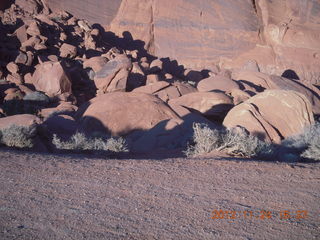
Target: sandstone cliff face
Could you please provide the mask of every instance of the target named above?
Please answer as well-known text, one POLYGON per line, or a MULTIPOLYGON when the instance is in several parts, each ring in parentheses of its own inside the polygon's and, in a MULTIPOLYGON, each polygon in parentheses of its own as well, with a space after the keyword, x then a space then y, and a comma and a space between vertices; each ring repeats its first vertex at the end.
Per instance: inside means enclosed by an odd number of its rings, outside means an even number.
POLYGON ((169 57, 177 60, 186 67, 201 69, 209 69, 214 64, 218 64, 223 67, 236 69, 241 67, 249 60, 256 60, 262 72, 280 75, 288 69, 293 70, 301 80, 319 84, 320 80, 320 72, 319 68, 320 60, 320 0, 281 0, 277 1, 263 0, 236 0, 232 1, 216 0, 116 0, 91 1, 79 0, 64 1, 60 0, 47 0, 51 8, 61 8, 93 22, 98 22, 105 26, 107 30, 114 32, 121 37, 131 34, 133 39, 138 39, 144 41, 146 49, 152 54, 162 57, 169 57))

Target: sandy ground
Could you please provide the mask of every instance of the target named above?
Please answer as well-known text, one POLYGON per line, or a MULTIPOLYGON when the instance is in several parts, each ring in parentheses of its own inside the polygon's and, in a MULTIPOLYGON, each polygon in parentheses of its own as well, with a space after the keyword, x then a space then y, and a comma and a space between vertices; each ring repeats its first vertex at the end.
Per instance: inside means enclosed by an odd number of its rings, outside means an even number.
POLYGON ((0 239, 269 239, 320 239, 320 164, 314 163, 292 164, 272 162, 247 161, 215 157, 204 159, 151 159, 145 160, 129 159, 113 160, 80 155, 59 155, 39 154, 1 150, 0 158, 0 239), (216 215, 216 210, 224 210, 224 215, 216 215), (267 213, 262 211, 270 211, 270 217, 260 218, 267 213), (289 210, 289 215, 283 213, 289 210))

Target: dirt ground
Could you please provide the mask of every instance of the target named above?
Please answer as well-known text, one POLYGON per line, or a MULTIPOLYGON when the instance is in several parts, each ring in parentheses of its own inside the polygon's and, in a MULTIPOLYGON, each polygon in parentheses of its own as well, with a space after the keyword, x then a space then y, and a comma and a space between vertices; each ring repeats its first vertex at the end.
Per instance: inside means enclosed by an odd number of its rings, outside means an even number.
POLYGON ((40 154, 2 150, 0 154, 0 239, 249 239, 320 239, 320 163, 297 163, 293 164, 273 162, 248 161, 215 157, 203 159, 123 159, 119 160, 98 158, 81 155, 60 155, 40 154), (218 214, 219 209, 225 214, 218 214))

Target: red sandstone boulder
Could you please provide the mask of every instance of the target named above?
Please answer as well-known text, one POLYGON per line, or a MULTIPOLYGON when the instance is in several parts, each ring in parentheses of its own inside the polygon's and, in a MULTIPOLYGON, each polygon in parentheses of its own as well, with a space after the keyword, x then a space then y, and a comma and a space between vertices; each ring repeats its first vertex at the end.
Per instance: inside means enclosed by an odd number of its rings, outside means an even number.
POLYGON ((77 53, 77 48, 74 46, 70 44, 64 43, 63 43, 60 48, 60 57, 65 58, 72 58, 76 57, 77 53))
POLYGON ((169 101, 169 104, 178 105, 191 109, 195 110, 201 113, 205 116, 212 117, 220 119, 224 117, 227 112, 233 107, 233 103, 231 98, 224 93, 210 92, 193 92, 195 93, 190 93, 169 101))
POLYGON ((282 77, 271 75, 272 76, 262 73, 258 72, 246 71, 241 71, 233 73, 233 78, 241 82, 248 82, 254 85, 256 89, 260 88, 261 90, 266 89, 292 90, 300 93, 307 97, 307 98, 312 105, 312 107, 314 114, 320 114, 320 97, 318 93, 317 95, 318 90, 312 86, 308 86, 301 81, 293 80, 282 77))
POLYGON ((30 126, 36 124, 40 124, 40 119, 34 115, 28 114, 19 114, 17 115, 1 118, 0 119, 0 129, 2 129, 10 127, 11 125, 24 126, 30 126))
POLYGON ((233 128, 239 126, 243 127, 249 131, 252 134, 263 140, 279 143, 283 139, 300 133, 307 127, 314 123, 314 119, 310 102, 308 100, 305 96, 295 91, 275 90, 267 90, 266 92, 260 93, 244 102, 231 109, 223 121, 223 125, 229 128, 233 128))
POLYGON ((215 91, 219 90, 224 92, 229 93, 234 89, 239 89, 239 85, 229 77, 217 75, 218 76, 213 76, 202 80, 198 83, 197 88, 200 92, 206 92, 215 91))
POLYGON ((126 91, 127 79, 130 71, 132 67, 132 65, 131 61, 126 55, 122 54, 121 55, 117 55, 114 59, 111 60, 101 68, 101 70, 95 74, 94 81, 98 90, 98 93, 103 93, 119 91, 126 91))
POLYGON ((107 64, 108 60, 107 58, 99 56, 95 57, 91 57, 91 58, 84 61, 83 64, 83 68, 90 68, 95 72, 99 72, 102 68, 103 66, 107 64))
POLYGON ((177 114, 170 109, 165 103, 156 97, 148 94, 140 93, 128 93, 118 92, 116 93, 110 93, 99 96, 91 100, 81 119, 80 118, 81 129, 87 132, 92 133, 96 131, 108 132, 116 136, 125 135, 135 130, 148 130, 150 129, 163 120, 176 119, 177 121, 180 119, 177 114))
POLYGON ((71 86, 71 82, 65 72, 60 62, 45 62, 36 66, 36 71, 34 72, 32 82, 37 90, 45 92, 48 96, 55 96, 64 93, 72 93, 71 86))

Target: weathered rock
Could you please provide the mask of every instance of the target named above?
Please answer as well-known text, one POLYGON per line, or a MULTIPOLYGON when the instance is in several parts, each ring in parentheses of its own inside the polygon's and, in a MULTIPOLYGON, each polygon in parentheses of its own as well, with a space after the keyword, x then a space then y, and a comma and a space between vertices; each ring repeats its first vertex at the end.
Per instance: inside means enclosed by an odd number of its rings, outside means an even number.
POLYGON ((17 64, 13 62, 9 62, 11 63, 8 63, 6 67, 9 72, 14 74, 18 72, 19 70, 19 68, 17 64))
POLYGON ((231 109, 223 121, 223 125, 228 128, 232 128, 238 126, 244 127, 246 129, 252 134, 263 140, 279 143, 283 139, 301 133, 304 129, 306 127, 314 123, 314 119, 310 102, 308 100, 305 96, 295 91, 275 90, 267 90, 266 92, 260 93, 244 102, 231 109))
POLYGON ((26 30, 26 33, 31 36, 35 36, 33 37, 41 35, 41 33, 38 23, 36 21, 32 21, 29 25, 26 30))
POLYGON ((48 96, 55 96, 64 93, 72 93, 71 86, 71 82, 65 72, 60 62, 45 62, 36 66, 36 71, 34 72, 32 82, 37 90, 45 92, 48 96))
POLYGON ((69 139, 76 132, 78 125, 76 121, 70 116, 69 115, 65 115, 61 113, 62 114, 52 116, 44 121, 43 125, 46 129, 50 135, 56 134, 60 138, 65 139, 69 139))
POLYGON ((83 64, 83 68, 89 68, 93 69, 94 72, 99 72, 102 68, 103 66, 107 64, 108 60, 107 58, 99 56, 95 57, 91 57, 91 58, 84 61, 83 64))
POLYGON ((15 34, 20 42, 21 43, 22 43, 28 40, 27 31, 26 25, 24 23, 22 26, 18 28, 15 32, 15 34))
POLYGON ((148 84, 148 85, 137 88, 135 88, 132 92, 142 93, 153 94, 160 91, 161 90, 171 85, 170 84, 170 83, 164 81, 160 81, 152 84, 148 84))
POLYGON ((16 73, 14 73, 7 75, 7 78, 6 78, 8 82, 15 83, 17 85, 18 85, 23 83, 23 79, 22 76, 16 73))
POLYGON ((19 6, 20 8, 29 13, 34 15, 39 13, 42 9, 38 2, 34 0, 15 0, 15 4, 19 6))
POLYGON ((159 75, 155 74, 149 74, 148 76, 147 74, 146 85, 147 85, 155 83, 160 81, 159 75))
POLYGON ((77 53, 77 48, 74 46, 70 44, 64 43, 63 43, 60 48, 60 57, 65 58, 72 58, 76 57, 77 53))
POLYGON ((102 67, 102 69, 98 72, 96 74, 94 78, 94 81, 99 92, 103 93, 119 91, 125 91, 129 72, 131 70, 132 66, 131 60, 125 55, 122 54, 117 56, 102 67))
POLYGON ((224 76, 216 75, 218 76, 213 76, 202 80, 198 83, 197 88, 200 92, 220 91, 224 92, 229 93, 234 89, 239 89, 239 85, 234 81, 230 78, 224 76))
POLYGON ((289 90, 296 91, 306 96, 312 105, 312 107, 314 114, 320 114, 320 96, 315 92, 318 90, 309 88, 300 81, 293 80, 282 77, 271 75, 271 76, 260 72, 244 71, 234 72, 233 76, 235 80, 247 82, 253 84, 256 89, 260 88, 261 90, 266 89, 270 89, 289 90))
POLYGON ((146 78, 145 74, 139 65, 139 63, 137 62, 133 62, 132 65, 132 69, 129 75, 127 83, 127 90, 129 91, 142 86, 146 84, 146 78))
POLYGON ((158 73, 161 72, 162 68, 163 70, 163 63, 160 59, 156 59, 152 61, 149 67, 149 72, 150 74, 154 73, 158 73))
POLYGON ((252 60, 257 62, 261 71, 270 74, 280 75, 288 69, 294 70, 300 78, 311 83, 319 82, 320 70, 319 72, 320 53, 319 36, 318 32, 320 21, 320 5, 319 1, 311 0, 256 1, 240 0, 230 2, 226 1, 197 0, 177 0, 173 1, 167 0, 160 1, 144 0, 119 1, 109 0, 100 1, 92 0, 89 5, 85 0, 69 0, 68 2, 60 0, 49 0, 50 5, 57 7, 57 5, 83 18, 109 26, 108 30, 116 33, 121 38, 122 45, 137 44, 134 40, 139 39, 145 43, 145 48, 153 55, 160 57, 167 57, 178 60, 181 65, 199 70, 206 69, 212 69, 212 63, 229 68, 242 68, 245 63, 252 60))
MULTIPOLYGON (((135 130, 149 130, 161 121, 171 119, 179 119, 178 115, 174 112, 162 101, 156 97, 148 94, 140 93, 126 93, 119 92, 115 93, 110 93, 99 96, 91 100, 88 107, 80 120, 81 124, 81 129, 92 134, 95 131, 109 132, 113 135, 125 135, 135 130)), ((84 109, 79 109, 80 113, 84 109)))
POLYGON ((239 105, 238 104, 243 102, 247 100, 251 97, 248 93, 239 89, 233 89, 230 94, 233 98, 233 102, 235 105, 239 105))
POLYGON ((10 116, 8 117, 0 118, 0 129, 2 129, 10 127, 11 125, 24 126, 30 126, 36 124, 40 124, 40 119, 34 115, 28 114, 20 114, 18 115, 10 116))
POLYGON ((62 115, 60 114, 67 115, 74 115, 78 108, 74 105, 69 102, 61 102, 57 107, 49 108, 45 108, 41 109, 40 114, 40 115, 43 119, 47 119, 50 117, 57 115, 62 115))
POLYGON ((18 64, 26 64, 28 61, 28 57, 26 53, 19 51, 19 53, 15 60, 15 63, 18 64))
POLYGON ((205 116, 212 117, 219 119, 223 119, 227 112, 233 107, 233 103, 231 98, 224 93, 210 92, 196 92, 194 93, 187 94, 175 99, 169 100, 169 104, 179 105, 187 108, 195 110, 201 113, 205 116))

